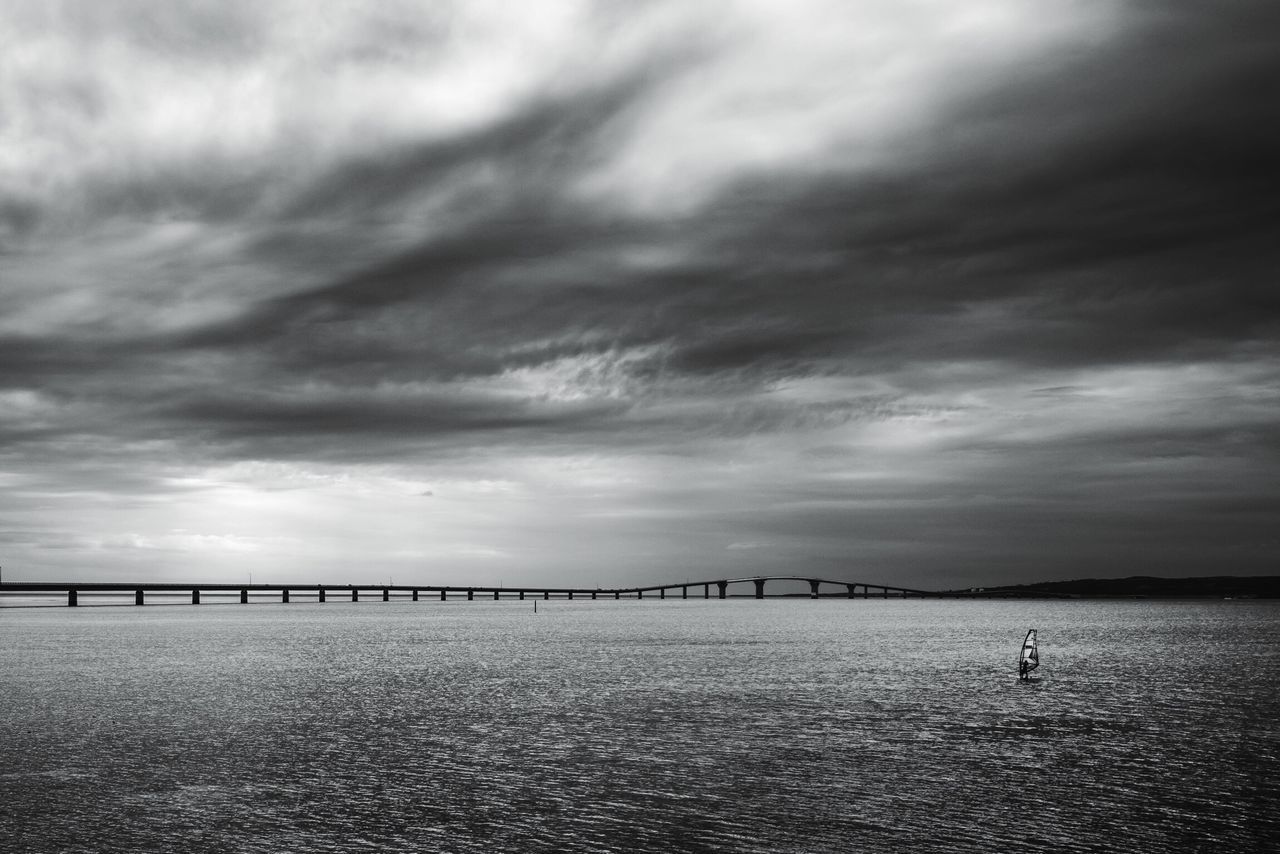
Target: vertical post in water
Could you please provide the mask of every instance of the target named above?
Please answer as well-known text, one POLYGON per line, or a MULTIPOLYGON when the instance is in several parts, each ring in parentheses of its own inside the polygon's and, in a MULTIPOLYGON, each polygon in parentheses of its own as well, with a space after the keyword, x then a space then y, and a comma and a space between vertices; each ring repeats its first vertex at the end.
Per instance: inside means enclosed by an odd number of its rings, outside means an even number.
POLYGON ((412 601, 416 602, 419 601, 419 592, 416 588, 412 590, 412 601))
POLYGON ((637 599, 642 601, 643 597, 643 592, 645 592, 641 589, 637 589, 637 599))
POLYGON ((443 587, 440 591, 440 601, 446 601, 447 597, 447 592, 443 587))
POLYGON ((887 587, 882 587, 882 598, 886 599, 889 598, 889 593, 887 587))
POLYGON ((615 590, 615 600, 619 600, 620 598, 620 592, 619 590, 615 590))
POLYGON ((389 589, 384 587, 382 590, 382 601, 389 601, 389 589))
POLYGON ((193 589, 191 596, 191 605, 200 605, 200 594, 199 589, 193 589))
POLYGON ((819 599, 819 580, 810 580, 811 594, 811 599, 819 599))
POLYGON ((728 582, 723 580, 716 582, 719 592, 719 599, 725 599, 726 597, 727 586, 728 582))
POLYGON ((688 599, 688 585, 682 587, 682 599, 688 599))
POLYGON ((549 591, 544 591, 543 596, 544 600, 549 600, 549 591))
POLYGON ((135 592, 135 605, 140 606, 144 604, 144 591, 141 589, 137 589, 135 592))
POLYGON ((499 599, 499 595, 500 591, 496 588, 493 592, 493 599, 496 601, 500 600, 499 599))
POLYGON ((474 590, 469 588, 467 591, 467 597, 468 601, 472 601, 474 597, 474 590))
POLYGON ((248 593, 247 589, 240 589, 240 600, 239 600, 241 604, 248 604, 248 593))
POLYGON ((855 598, 856 585, 852 584, 846 585, 847 589, 847 598, 851 599, 855 598))
POLYGON ((591 599, 596 601, 597 597, 597 591, 592 591, 591 594, 591 599))
POLYGON ((710 591, 710 583, 704 583, 704 599, 709 599, 710 597, 709 591, 710 591))
POLYGON ((659 592, 660 599, 665 599, 665 592, 666 588, 661 588, 660 587, 659 592))
POLYGON ((326 590, 321 584, 318 588, 318 602, 323 603, 326 601, 326 590))
POLYGON ((67 603, 68 607, 76 607, 78 604, 78 594, 76 589, 72 588, 68 590, 67 603))
POLYGON ((283 588, 282 591, 281 603, 287 603, 290 601, 289 588, 283 588))
POLYGON ((520 589, 519 594, 519 599, 520 601, 524 601, 525 597, 525 591, 520 589))
POLYGON ((753 582, 755 586, 755 599, 764 599, 764 591, 765 579, 754 579, 753 582))
POLYGON ((566 597, 570 600, 573 600, 574 596, 574 594, 573 590, 569 590, 568 593, 568 597, 566 597))
POLYGON ((351 602, 359 602, 359 593, 358 589, 353 586, 351 588, 351 602))

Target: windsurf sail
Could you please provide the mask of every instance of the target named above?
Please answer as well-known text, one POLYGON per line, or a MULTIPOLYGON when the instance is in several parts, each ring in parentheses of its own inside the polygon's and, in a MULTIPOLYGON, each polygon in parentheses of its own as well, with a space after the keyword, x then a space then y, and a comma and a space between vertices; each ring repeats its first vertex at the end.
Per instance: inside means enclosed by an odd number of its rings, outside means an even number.
POLYGON ((1025 676, 1038 667, 1039 663, 1036 629, 1032 629, 1027 632, 1023 642, 1019 657, 1019 676, 1025 676))

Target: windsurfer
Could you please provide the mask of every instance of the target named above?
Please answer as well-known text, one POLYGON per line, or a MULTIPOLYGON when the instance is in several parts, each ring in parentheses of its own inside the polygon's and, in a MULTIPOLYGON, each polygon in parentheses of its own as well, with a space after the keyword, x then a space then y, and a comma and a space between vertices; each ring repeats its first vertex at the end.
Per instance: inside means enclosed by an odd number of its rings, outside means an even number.
POLYGON ((1029 681, 1031 671, 1038 667, 1039 663, 1035 629, 1031 629, 1026 634, 1019 657, 1018 673, 1020 681, 1029 681))

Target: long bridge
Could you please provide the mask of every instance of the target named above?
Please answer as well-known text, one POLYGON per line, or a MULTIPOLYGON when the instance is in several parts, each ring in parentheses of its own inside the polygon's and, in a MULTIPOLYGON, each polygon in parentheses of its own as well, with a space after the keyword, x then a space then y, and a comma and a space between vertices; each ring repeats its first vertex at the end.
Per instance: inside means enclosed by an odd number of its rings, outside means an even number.
POLYGON ((830 580, 808 576, 768 575, 632 587, 592 588, 526 586, 522 587, 486 586, 363 584, 242 584, 183 582, 0 582, 0 596, 65 596, 66 606, 78 606, 82 597, 133 595, 133 604, 141 606, 151 599, 188 599, 192 605, 200 605, 203 597, 238 598, 240 603, 248 603, 250 598, 277 595, 282 603, 298 600, 325 602, 332 598, 359 602, 363 596, 389 602, 392 598, 418 600, 426 598, 473 600, 477 599, 597 599, 692 598, 713 599, 727 599, 730 585, 752 584, 755 600, 767 598, 764 590, 767 582, 803 582, 809 585, 809 598, 965 598, 1018 595, 1008 591, 931 591, 881 584, 830 580))

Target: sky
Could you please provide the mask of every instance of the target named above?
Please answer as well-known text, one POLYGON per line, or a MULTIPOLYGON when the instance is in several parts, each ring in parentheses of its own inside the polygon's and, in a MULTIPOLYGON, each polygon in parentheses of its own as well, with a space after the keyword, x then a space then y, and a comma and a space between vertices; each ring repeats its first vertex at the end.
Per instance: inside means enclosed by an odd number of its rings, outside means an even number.
POLYGON ((1280 563, 1280 243, 1280 6, 1269 0, 966 0, 797 0, 722 2, 55 2, 0 1, 0 562, 5 580, 125 580, 615 586, 779 573, 939 589, 1085 577, 1275 574, 1280 563))

